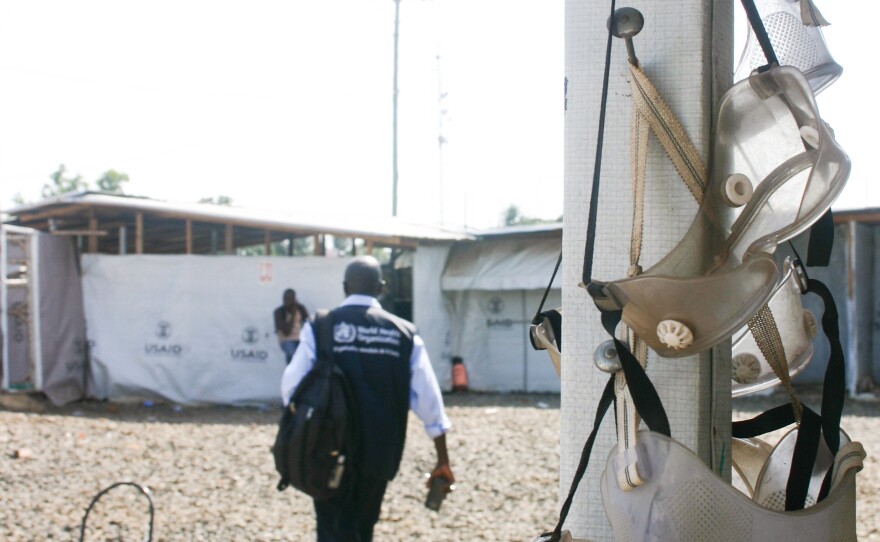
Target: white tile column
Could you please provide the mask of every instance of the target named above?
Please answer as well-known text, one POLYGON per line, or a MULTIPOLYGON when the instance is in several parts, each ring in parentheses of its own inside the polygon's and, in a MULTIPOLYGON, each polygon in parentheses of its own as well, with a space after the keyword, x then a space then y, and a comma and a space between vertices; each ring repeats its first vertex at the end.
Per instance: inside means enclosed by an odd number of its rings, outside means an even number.
MULTIPOLYGON (((584 443, 591 428, 597 403, 608 377, 594 366, 592 359, 595 348, 608 337, 600 325, 599 312, 580 283, 597 135, 610 1, 566 0, 566 47, 567 108, 565 120, 565 187, 563 253, 563 344, 560 482, 561 501, 566 495, 584 443)), ((731 83, 733 63, 733 2, 720 0, 642 0, 617 3, 617 7, 636 7, 645 17, 644 29, 634 38, 634 50, 644 69, 682 123, 708 165, 710 158, 712 126, 717 102, 731 83)), ((649 354, 648 375, 657 388, 669 417, 673 437, 696 453, 713 468, 729 477, 730 391, 729 344, 698 356, 672 360, 649 354)), ((632 213, 632 194, 630 172, 630 136, 631 102, 625 41, 615 38, 612 57, 593 276, 601 281, 625 277, 628 268, 632 213)), ((657 142, 651 136, 646 184, 644 242, 641 263, 646 270, 668 252, 685 234, 697 211, 697 205, 657 142)), ((566 526, 578 537, 608 541, 613 537, 601 501, 598 481, 615 438, 613 410, 608 412, 566 526)))

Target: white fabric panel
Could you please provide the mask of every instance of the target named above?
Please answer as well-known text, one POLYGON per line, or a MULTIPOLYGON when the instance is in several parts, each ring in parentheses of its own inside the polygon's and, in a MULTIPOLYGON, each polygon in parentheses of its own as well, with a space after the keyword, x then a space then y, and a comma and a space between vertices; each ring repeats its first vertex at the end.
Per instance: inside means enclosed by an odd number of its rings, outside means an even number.
POLYGON ((450 251, 450 244, 421 246, 414 252, 413 271, 413 315, 414 321, 424 342, 441 389, 446 390, 451 389, 451 364, 450 317, 449 308, 440 287, 442 273, 450 251))
POLYGON ((182 404, 279 402, 279 381, 286 363, 275 336, 272 311, 280 305, 284 288, 295 288, 298 298, 312 313, 318 308, 332 308, 343 300, 342 277, 350 258, 296 257, 249 258, 218 256, 150 255, 132 256, 84 255, 82 260, 84 301, 88 336, 92 343, 92 373, 96 397, 155 396, 182 404))
MULTIPOLYGON (((451 326, 452 354, 462 357, 468 370, 470 389, 482 391, 506 391, 559 392, 560 382, 546 352, 533 350, 528 338, 528 330, 530 322, 543 294, 542 290, 519 291, 456 291, 447 293, 447 298, 453 308, 451 326)), ((559 307, 560 290, 552 289, 544 308, 559 307)))
MULTIPOLYGON (((452 248, 442 280, 443 291, 466 290, 525 290, 542 289, 546 287, 559 256, 560 246, 558 237, 540 239, 530 238, 512 238, 457 244, 452 248)), ((558 288, 561 283, 558 276, 553 285, 558 288)))
POLYGON ((73 239, 41 233, 37 233, 39 240, 39 314, 43 377, 43 391, 53 404, 61 405, 87 396, 84 384, 86 352, 86 333, 81 286, 76 260, 78 256, 74 250, 73 239))

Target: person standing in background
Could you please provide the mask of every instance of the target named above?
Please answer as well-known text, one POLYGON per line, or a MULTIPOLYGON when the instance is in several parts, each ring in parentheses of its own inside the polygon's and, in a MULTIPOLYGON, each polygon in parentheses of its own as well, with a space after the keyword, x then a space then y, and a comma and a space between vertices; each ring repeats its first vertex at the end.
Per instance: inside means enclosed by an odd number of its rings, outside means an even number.
POLYGON ((291 289, 286 289, 283 294, 283 304, 274 311, 275 330, 281 347, 285 355, 285 362, 289 364, 300 342, 300 334, 303 324, 308 320, 309 315, 305 306, 298 302, 295 291, 291 289))

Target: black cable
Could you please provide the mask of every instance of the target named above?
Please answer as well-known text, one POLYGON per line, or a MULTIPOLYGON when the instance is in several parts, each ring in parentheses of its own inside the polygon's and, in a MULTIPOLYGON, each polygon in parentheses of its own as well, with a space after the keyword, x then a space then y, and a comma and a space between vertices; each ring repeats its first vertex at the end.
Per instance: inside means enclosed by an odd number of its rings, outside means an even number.
POLYGON ((582 279, 585 286, 592 282, 592 264, 595 241, 601 166, 604 137, 604 130, 609 82, 613 36, 611 26, 615 11, 615 0, 612 0, 608 25, 608 32, 600 110, 599 124, 591 194, 587 228, 582 279))
POLYGON ((143 542, 152 542, 154 518, 154 507, 150 490, 146 487, 133 482, 117 482, 102 490, 94 496, 86 510, 81 523, 79 542, 84 542, 85 538, 85 532, 87 519, 90 512, 94 506, 102 496, 117 487, 125 485, 129 485, 135 487, 139 492, 145 496, 149 504, 149 519, 147 535, 143 542))
POLYGON ((537 310, 531 322, 534 325, 539 325, 541 321, 540 315, 558 271, 562 258, 562 252, 560 252, 559 256, 549 282, 545 290, 537 310))
POLYGON ((778 66, 779 63, 771 42, 753 0, 741 0, 751 26, 761 47, 768 64, 758 70, 763 71, 770 66, 778 66))

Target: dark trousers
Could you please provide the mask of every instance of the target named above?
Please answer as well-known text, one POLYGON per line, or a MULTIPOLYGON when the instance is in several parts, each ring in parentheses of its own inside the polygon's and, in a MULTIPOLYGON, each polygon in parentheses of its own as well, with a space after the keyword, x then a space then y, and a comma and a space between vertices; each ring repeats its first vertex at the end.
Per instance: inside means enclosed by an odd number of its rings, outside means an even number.
POLYGON ((379 518, 381 506, 387 484, 386 480, 360 475, 352 481, 354 485, 351 492, 346 499, 325 501, 313 501, 317 518, 317 542, 371 542, 373 538, 373 529, 379 518))

